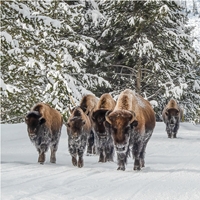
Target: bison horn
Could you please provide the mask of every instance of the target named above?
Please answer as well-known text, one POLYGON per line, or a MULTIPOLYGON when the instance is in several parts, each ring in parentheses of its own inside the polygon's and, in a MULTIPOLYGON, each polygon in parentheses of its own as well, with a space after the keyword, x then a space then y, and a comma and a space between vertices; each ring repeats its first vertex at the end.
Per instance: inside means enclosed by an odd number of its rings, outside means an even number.
POLYGON ((106 112, 105 117, 106 121, 110 124, 112 124, 112 123, 108 115, 113 111, 111 110, 110 110, 106 112))
POLYGON ((134 112, 132 111, 129 112, 132 114, 132 117, 130 121, 130 125, 136 118, 136 116, 134 112))

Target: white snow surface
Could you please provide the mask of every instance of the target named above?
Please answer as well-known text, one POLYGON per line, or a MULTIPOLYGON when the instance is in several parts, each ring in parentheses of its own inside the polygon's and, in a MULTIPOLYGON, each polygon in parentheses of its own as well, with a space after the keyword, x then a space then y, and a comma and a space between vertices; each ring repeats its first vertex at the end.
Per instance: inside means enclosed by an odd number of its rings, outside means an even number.
POLYGON ((37 164, 38 155, 35 148, 31 143, 28 137, 25 123, 12 125, 9 124, 1 125, 1 200, 8 200, 74 200, 78 199, 85 200, 129 200, 133 199, 148 200, 200 200, 200 127, 191 123, 181 123, 177 139, 168 139, 165 130, 165 126, 163 122, 157 122, 154 132, 147 146, 146 153, 146 167, 139 171, 133 171, 133 161, 130 157, 125 171, 117 171, 116 156, 114 162, 102 163, 98 163, 98 156, 94 155, 88 156, 84 155, 84 164, 83 168, 74 167, 71 162, 71 158, 68 151, 66 127, 63 126, 62 133, 57 154, 57 163, 52 165, 49 161, 50 151, 47 153, 45 165, 37 164))

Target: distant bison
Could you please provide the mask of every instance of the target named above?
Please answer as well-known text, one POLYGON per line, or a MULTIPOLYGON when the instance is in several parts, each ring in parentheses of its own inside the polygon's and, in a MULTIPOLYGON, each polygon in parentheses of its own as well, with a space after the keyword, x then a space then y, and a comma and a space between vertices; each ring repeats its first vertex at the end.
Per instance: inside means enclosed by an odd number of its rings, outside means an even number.
POLYGON ((166 125, 166 129, 168 137, 169 138, 175 138, 177 137, 177 133, 179 128, 179 124, 183 114, 183 112, 182 110, 177 103, 176 100, 172 99, 168 102, 168 103, 164 109, 162 113, 163 120, 166 125))
POLYGON ((86 115, 80 107, 75 107, 73 110, 73 111, 67 122, 67 126, 68 142, 68 147, 70 154, 72 157, 72 163, 74 166, 83 167, 83 155, 86 147, 87 141, 89 137, 91 129, 91 123, 88 116, 86 115), (78 157, 78 163, 77 160, 77 155, 78 157))
POLYGON ((96 135, 96 140, 98 152, 100 154, 99 158, 99 162, 113 161, 114 151, 114 147, 112 138, 109 132, 107 131, 106 130, 104 125, 105 121, 105 115, 108 110, 113 110, 115 106, 116 102, 115 101, 110 94, 106 93, 102 95, 99 100, 97 106, 94 111, 92 115, 92 126, 94 131, 96 135))
POLYGON ((115 149, 117 153, 118 166, 118 170, 125 170, 125 165, 127 162, 127 158, 131 150, 134 159, 135 157, 134 166, 134 170, 140 170, 145 164, 144 159, 146 146, 152 134, 153 130, 155 126, 155 114, 149 102, 133 91, 129 89, 124 90, 126 91, 121 92, 118 99, 115 107, 113 111, 108 111, 106 115, 106 127, 111 134, 114 142, 115 149))
POLYGON ((50 146, 51 151, 50 162, 52 163, 56 163, 56 152, 58 148, 58 145, 61 133, 62 123, 63 125, 63 120, 61 115, 58 111, 51 107, 47 104, 43 103, 37 103, 26 116, 25 118, 25 122, 27 125, 28 134, 31 141, 35 146, 39 154, 38 162, 42 164, 45 162, 45 154, 48 150, 50 146))
MULTIPOLYGON (((91 123, 91 119, 92 113, 97 104, 98 100, 96 96, 92 94, 88 94, 84 96, 83 97, 80 102, 80 107, 87 116, 89 117, 91 123)), ((88 139, 87 152, 89 154, 93 154, 91 153, 95 154, 96 152, 96 147, 95 142, 96 144, 94 132, 91 129, 90 135, 88 139)))

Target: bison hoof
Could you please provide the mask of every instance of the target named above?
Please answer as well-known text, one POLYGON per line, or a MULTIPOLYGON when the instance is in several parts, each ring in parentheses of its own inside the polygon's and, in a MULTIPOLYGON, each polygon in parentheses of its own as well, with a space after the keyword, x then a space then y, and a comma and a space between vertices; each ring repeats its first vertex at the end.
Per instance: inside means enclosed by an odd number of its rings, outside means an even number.
POLYGON ((45 156, 46 155, 43 154, 39 155, 38 161, 40 164, 44 164, 45 160, 45 156))
POLYGON ((105 158, 99 158, 99 162, 105 163, 106 162, 105 158))
POLYGON ((79 169, 80 168, 83 167, 83 161, 79 161, 78 164, 79 169))
POLYGON ((50 162, 52 163, 56 163, 56 158, 50 158, 50 162))
POLYGON ((87 154, 92 154, 92 149, 87 149, 87 154))
POLYGON ((118 167, 117 170, 120 170, 125 171, 125 167, 118 167))
POLYGON ((77 162, 76 158, 73 157, 72 160, 72 164, 75 166, 77 166, 77 162))
POLYGON ((135 165, 133 169, 139 171, 141 170, 141 167, 137 165, 136 167, 135 165))

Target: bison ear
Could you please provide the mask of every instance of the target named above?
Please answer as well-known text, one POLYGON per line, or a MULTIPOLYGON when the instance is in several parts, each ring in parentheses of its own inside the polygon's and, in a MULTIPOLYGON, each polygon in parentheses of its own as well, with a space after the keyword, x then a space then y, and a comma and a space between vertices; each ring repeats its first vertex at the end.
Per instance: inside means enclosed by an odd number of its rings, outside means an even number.
POLYGON ((134 125, 134 127, 138 126, 138 122, 139 121, 135 120, 130 124, 130 125, 132 129, 134 125))
POLYGON ((41 125, 46 122, 45 118, 40 118, 39 121, 40 126, 41 125))
POLYGON ((165 113, 167 117, 169 113, 168 112, 167 110, 165 113))

